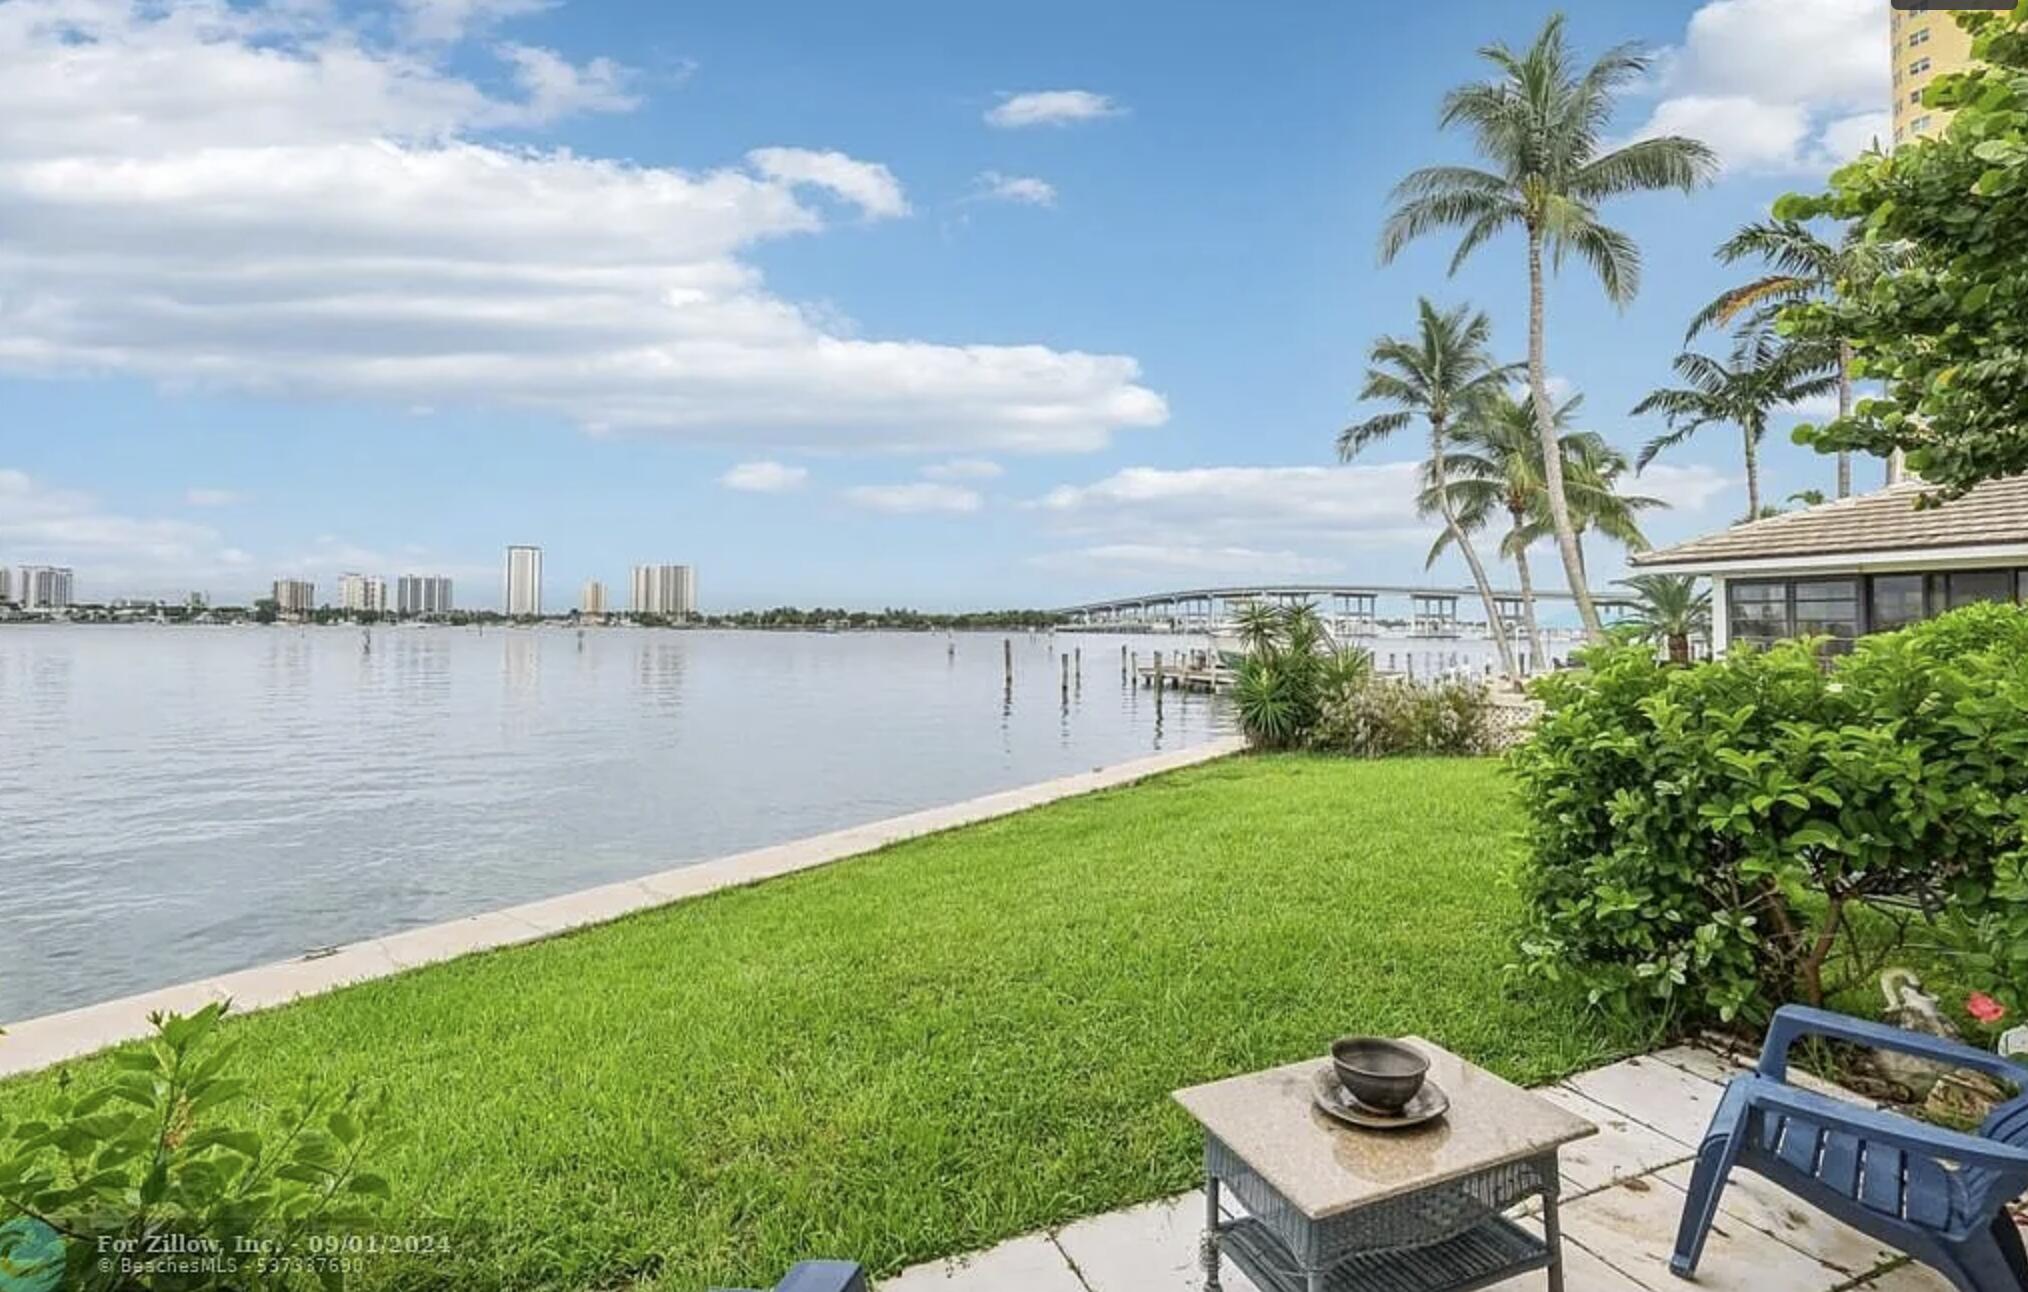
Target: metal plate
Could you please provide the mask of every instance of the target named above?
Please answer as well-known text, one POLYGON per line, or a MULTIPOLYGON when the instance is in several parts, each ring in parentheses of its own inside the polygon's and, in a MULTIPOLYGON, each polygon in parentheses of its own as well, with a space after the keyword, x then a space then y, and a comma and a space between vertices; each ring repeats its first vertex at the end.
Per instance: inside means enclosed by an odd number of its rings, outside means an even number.
POLYGON ((1367 1107, 1345 1090, 1334 1069, 1327 1065, 1318 1070, 1313 1082, 1313 1100, 1317 1107, 1333 1119, 1359 1129, 1387 1131, 1400 1130, 1422 1125, 1444 1115, 1450 1107, 1449 1098, 1434 1081, 1426 1080, 1417 1094, 1399 1114, 1389 1114, 1367 1107))

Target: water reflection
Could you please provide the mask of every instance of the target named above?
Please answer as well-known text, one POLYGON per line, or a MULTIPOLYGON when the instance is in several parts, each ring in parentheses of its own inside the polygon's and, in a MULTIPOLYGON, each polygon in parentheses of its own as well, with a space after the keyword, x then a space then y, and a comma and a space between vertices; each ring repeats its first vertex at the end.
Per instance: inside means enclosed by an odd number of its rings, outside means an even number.
POLYGON ((841 634, 590 631, 518 629, 374 628, 369 652, 357 628, 0 627, 0 872, 23 899, 0 904, 0 1020, 37 1014, 947 802, 1202 740, 1226 730, 1223 703, 1196 696, 1143 697, 1136 679, 1081 675, 1122 639, 1048 634, 841 634))

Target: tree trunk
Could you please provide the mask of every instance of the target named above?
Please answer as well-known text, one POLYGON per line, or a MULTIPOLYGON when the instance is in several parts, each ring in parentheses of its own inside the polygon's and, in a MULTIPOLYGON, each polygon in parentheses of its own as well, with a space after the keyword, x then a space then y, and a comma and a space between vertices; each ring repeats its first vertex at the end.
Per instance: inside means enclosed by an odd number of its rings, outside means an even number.
POLYGON ((1547 388, 1544 330, 1544 277, 1541 230, 1531 224, 1528 230, 1529 308, 1529 385, 1543 457, 1545 490, 1560 557, 1587 637, 1595 643, 1603 637, 1599 617, 1584 579, 1564 481, 1562 453, 1547 388))
POLYGON ((1431 472, 1432 480, 1449 536, 1465 560, 1483 603, 1489 627, 1493 635, 1504 676, 1517 686, 1522 682, 1515 664, 1510 636, 1499 614, 1496 600, 1482 563, 1468 537, 1457 522, 1454 506, 1447 489, 1446 460, 1443 445, 1446 432, 1444 421, 1439 417, 1431 417, 1431 472))
POLYGON ((1756 437, 1750 427, 1742 427, 1748 501, 1746 521, 1758 520, 1761 514, 1759 469, 1756 437))
POLYGON ((1667 639, 1667 646, 1670 663, 1678 667, 1687 667, 1691 661, 1690 639, 1686 633, 1669 633, 1667 639))
MULTIPOLYGON (((1534 669, 1540 671, 1548 666, 1548 658, 1538 626, 1531 570, 1525 546, 1517 544, 1514 553, 1523 607, 1524 621, 1534 669)), ((1525 526, 1525 509, 1510 509, 1516 535, 1525 526)))
MULTIPOLYGON (((1839 344, 1838 405, 1840 419, 1850 418, 1853 410, 1853 385, 1849 370, 1854 356, 1849 342, 1841 340, 1839 344)), ((1849 451, 1840 449, 1837 454, 1837 497, 1841 499, 1850 497, 1852 492, 1852 459, 1849 451)))

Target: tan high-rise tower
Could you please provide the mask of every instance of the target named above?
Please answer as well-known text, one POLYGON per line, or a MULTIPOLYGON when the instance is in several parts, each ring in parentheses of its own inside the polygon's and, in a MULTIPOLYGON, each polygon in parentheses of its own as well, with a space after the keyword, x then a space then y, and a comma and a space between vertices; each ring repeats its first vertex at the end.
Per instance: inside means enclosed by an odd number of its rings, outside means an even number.
POLYGON ((1890 11, 1893 140, 1896 145, 1937 134, 1949 120, 1950 112, 1923 106, 1922 93, 1939 75, 1966 69, 1971 63, 1971 36, 1956 24, 1954 12, 1942 9, 1905 11, 1897 7, 1890 11))

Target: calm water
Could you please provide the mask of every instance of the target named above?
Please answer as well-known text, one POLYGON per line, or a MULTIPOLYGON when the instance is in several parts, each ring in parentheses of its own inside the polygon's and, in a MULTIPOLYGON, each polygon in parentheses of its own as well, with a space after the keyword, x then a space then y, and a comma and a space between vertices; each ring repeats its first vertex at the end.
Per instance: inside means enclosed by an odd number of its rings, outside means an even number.
MULTIPOLYGON (((0 1020, 28 1017, 956 800, 1203 741, 1230 730, 1223 701, 1169 694, 1158 722, 1152 694, 1120 684, 1119 637, 1015 635, 1012 703, 1003 692, 1002 635, 730 633, 544 630, 378 629, 367 653, 358 628, 0 627, 0 1020), (1083 684, 1062 704, 1058 653, 1083 649, 1083 684)), ((1142 658, 1179 640, 1131 639, 1142 658)))

